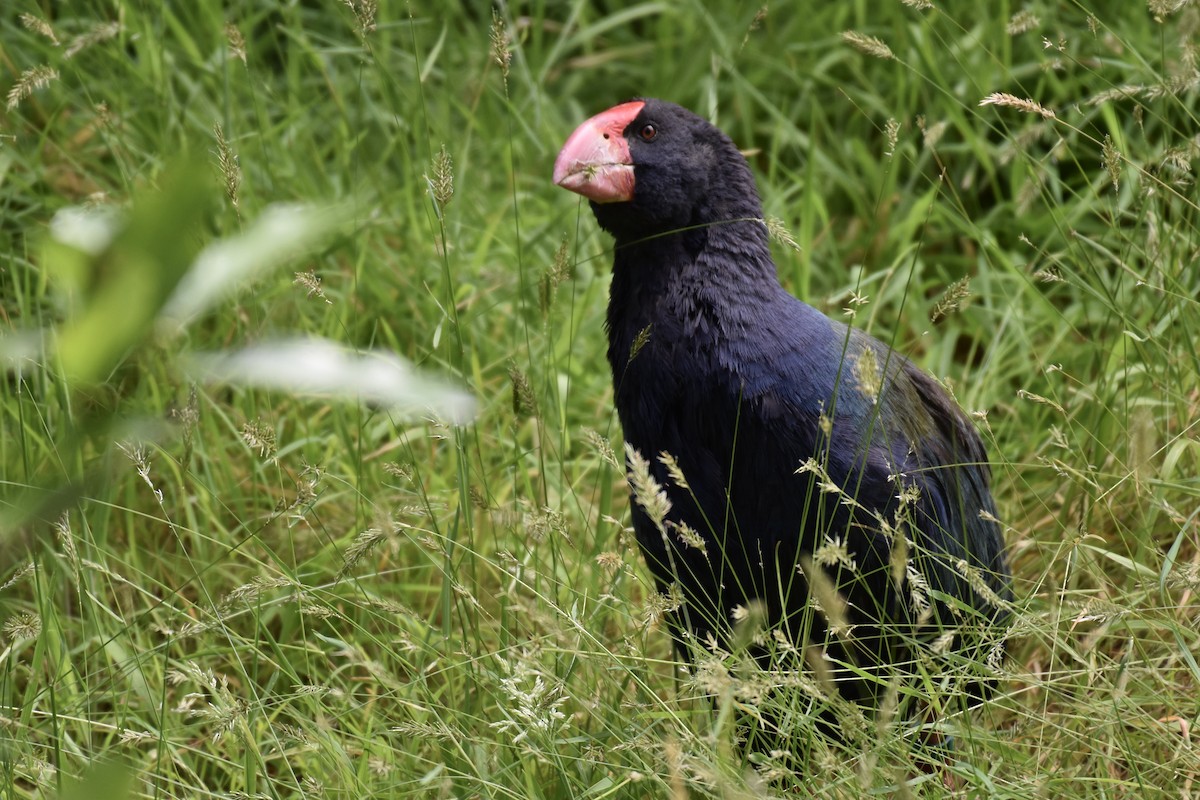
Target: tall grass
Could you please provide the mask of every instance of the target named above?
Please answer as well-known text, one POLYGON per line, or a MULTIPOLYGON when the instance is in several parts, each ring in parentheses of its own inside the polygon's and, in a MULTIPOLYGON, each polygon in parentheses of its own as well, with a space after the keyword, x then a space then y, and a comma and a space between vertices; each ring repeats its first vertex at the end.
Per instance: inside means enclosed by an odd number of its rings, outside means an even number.
MULTIPOLYGON (((83 792, 112 796, 551 797, 772 796, 793 786, 828 796, 1185 797, 1197 791, 1199 529, 1200 225, 1195 188, 1198 9, 1192 3, 929 5, 919 2, 746 6, 652 2, 603 9, 584 2, 503 5, 237 2, 229 4, 21 3, 0 19, 0 316, 4 322, 0 497, 0 797, 83 792), (813 304, 885 338, 948 383, 985 433, 1016 580, 1019 612, 999 698, 979 712, 946 716, 958 740, 953 789, 916 770, 902 728, 817 748, 802 777, 771 761, 747 766, 731 747, 731 716, 711 709, 754 700, 736 674, 688 673, 675 664, 657 596, 633 544, 602 327, 610 246, 584 204, 549 185, 550 164, 564 138, 584 116, 635 94, 666 97, 714 118, 751 156, 768 209, 799 245, 775 252, 784 284, 813 304), (346 213, 318 249, 250 284, 175 334, 144 325, 93 381, 76 377, 62 339, 132 261, 63 257, 48 235, 56 211, 82 205, 137 216, 169 192, 170 165, 189 159, 206 165, 208 206, 148 250, 151 268, 248 229, 273 203, 301 201, 346 213), (241 347, 296 333, 332 339, 360 352, 384 347, 473 391, 479 414, 467 427, 397 414, 384 405, 298 397, 278 390, 193 383, 183 354, 241 347)), ((153 301, 131 298, 111 313, 154 316, 153 301)))

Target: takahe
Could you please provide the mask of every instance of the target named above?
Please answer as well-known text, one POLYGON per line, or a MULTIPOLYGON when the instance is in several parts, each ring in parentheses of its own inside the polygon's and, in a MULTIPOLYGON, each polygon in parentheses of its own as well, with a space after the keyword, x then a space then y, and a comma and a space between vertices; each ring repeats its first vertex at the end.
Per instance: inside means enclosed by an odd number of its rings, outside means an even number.
POLYGON ((662 593, 675 596, 670 627, 683 656, 728 653, 739 645, 737 619, 756 608, 763 632, 749 640, 754 663, 810 677, 805 703, 748 713, 741 730, 758 752, 791 747, 806 723, 837 737, 846 706, 868 710, 879 705, 890 687, 902 713, 914 714, 931 685, 968 700, 985 696, 1010 616, 1011 578, 990 491, 988 459, 976 429, 942 386, 897 351, 794 298, 780 284, 768 245, 768 233, 751 169, 730 139, 706 120, 673 103, 642 98, 613 107, 584 122, 568 139, 554 165, 553 182, 587 198, 599 225, 616 239, 606 328, 617 410, 631 456, 642 459, 670 502, 666 515, 635 503, 632 514, 639 545, 662 593))

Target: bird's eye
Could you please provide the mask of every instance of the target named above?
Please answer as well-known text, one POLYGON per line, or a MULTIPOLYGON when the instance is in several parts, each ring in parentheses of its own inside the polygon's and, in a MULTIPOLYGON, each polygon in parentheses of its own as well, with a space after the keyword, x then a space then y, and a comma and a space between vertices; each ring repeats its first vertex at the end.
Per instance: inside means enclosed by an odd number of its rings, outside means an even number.
POLYGON ((643 140, 648 142, 654 140, 657 135, 657 128, 652 124, 646 124, 639 130, 639 135, 643 140))

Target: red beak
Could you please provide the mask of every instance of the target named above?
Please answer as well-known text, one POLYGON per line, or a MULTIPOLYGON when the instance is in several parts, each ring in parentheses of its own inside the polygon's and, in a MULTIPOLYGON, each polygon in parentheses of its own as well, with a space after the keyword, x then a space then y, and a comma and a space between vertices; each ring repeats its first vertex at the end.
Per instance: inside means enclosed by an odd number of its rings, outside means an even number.
POLYGON ((624 131, 640 112, 644 105, 644 101, 633 101, 616 106, 592 117, 579 126, 567 140, 556 160, 553 173, 554 183, 598 203, 627 202, 634 198, 634 169, 624 131))

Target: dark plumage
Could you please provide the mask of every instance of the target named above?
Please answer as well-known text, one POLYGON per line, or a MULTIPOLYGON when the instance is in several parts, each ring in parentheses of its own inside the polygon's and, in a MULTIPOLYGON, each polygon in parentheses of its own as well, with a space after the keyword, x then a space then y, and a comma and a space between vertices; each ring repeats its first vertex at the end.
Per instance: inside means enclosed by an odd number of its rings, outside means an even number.
MULTIPOLYGON (((733 608, 761 602, 768 621, 811 657, 823 648, 840 696, 865 705, 877 702, 890 673, 954 634, 943 663, 973 663, 1000 650, 1011 592, 1001 533, 994 517, 984 445, 972 425, 940 385, 886 345, 823 315, 780 287, 753 176, 731 140, 704 119, 674 104, 648 99, 620 105, 585 122, 569 139, 555 165, 555 182, 589 198, 598 223, 617 240, 607 325, 617 408, 626 441, 649 460, 672 505, 664 532, 635 504, 633 520, 641 548, 661 590, 677 582, 685 600, 672 622, 682 653, 711 641, 730 647, 733 608), (809 577, 820 568, 843 597, 850 631, 831 630, 826 615, 814 612, 809 577), (690 489, 675 485, 658 455, 673 455, 690 489), (706 552, 682 542, 678 525, 701 533, 706 552), (811 563, 815 551, 827 556, 843 546, 852 561, 811 563), (649 337, 632 358, 635 342, 648 328, 649 337)), ((971 676, 959 686, 978 698, 985 681, 971 676)), ((755 733, 772 746, 790 730, 755 733)))

